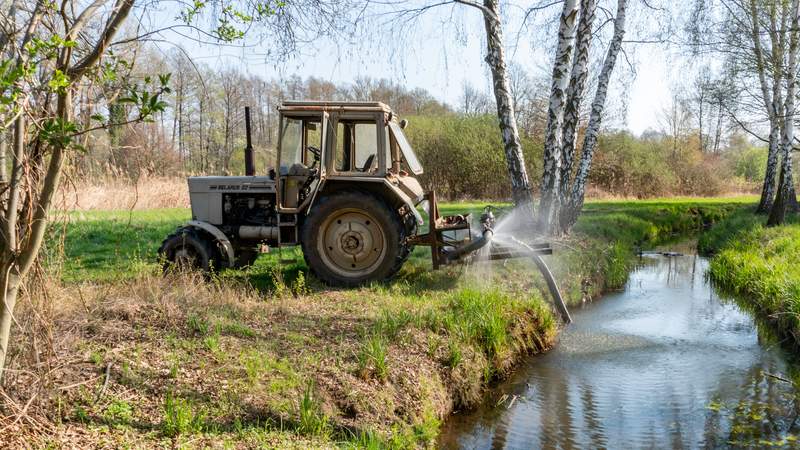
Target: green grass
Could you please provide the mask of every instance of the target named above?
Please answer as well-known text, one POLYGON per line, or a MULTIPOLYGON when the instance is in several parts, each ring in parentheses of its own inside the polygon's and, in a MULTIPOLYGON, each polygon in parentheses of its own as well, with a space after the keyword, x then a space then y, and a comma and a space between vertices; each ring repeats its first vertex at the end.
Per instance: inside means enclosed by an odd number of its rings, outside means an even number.
POLYGON ((375 335, 367 338, 357 356, 359 373, 362 377, 367 378, 373 377, 380 381, 387 381, 389 374, 389 368, 386 342, 382 336, 375 335))
POLYGON ((759 317, 768 319, 783 335, 789 336, 795 346, 800 346, 800 218, 792 215, 784 226, 766 228, 766 217, 753 215, 752 209, 738 212, 711 229, 700 238, 700 249, 714 256, 711 261, 709 274, 719 286, 740 298, 739 303, 756 312, 759 317))
POLYGON ((74 212, 67 215, 67 224, 59 223, 53 224, 48 252, 52 254, 61 251, 59 231, 66 229, 63 248, 63 278, 67 281, 111 281, 123 279, 129 279, 139 273, 151 270, 156 266, 156 253, 163 239, 180 225, 191 218, 190 210, 177 208, 140 211, 106 211, 74 212))
MULTIPOLYGON (((189 209, 158 209, 142 211, 95 211, 70 213, 66 223, 55 223, 51 229, 48 252, 52 257, 63 250, 61 273, 64 281, 116 281, 134 278, 138 275, 157 270, 157 250, 164 238, 191 217, 189 209)), ((603 242, 621 241, 627 246, 662 240, 672 235, 695 231, 705 223, 716 222, 733 210, 754 201, 751 197, 716 199, 664 199, 641 201, 591 201, 587 203, 584 213, 575 228, 575 233, 603 242)), ((283 266, 283 272, 276 277, 274 270, 278 260, 277 252, 261 256, 246 277, 255 285, 272 290, 276 285, 283 282, 285 288, 296 295, 307 293, 309 286, 304 274, 305 267, 298 249, 283 249, 283 258, 294 258, 297 263, 283 266)), ((469 213, 479 215, 487 203, 472 202, 441 203, 440 210, 443 215, 469 213)), ((417 247, 410 260, 420 263, 429 259, 429 250, 417 247)), ((493 203, 501 211, 509 205, 493 203)))
POLYGON ((162 425, 162 430, 165 436, 171 437, 175 437, 182 434, 199 432, 203 430, 205 419, 205 414, 197 410, 190 401, 173 395, 168 392, 164 404, 164 413, 162 425))
MULTIPOLYGON (((241 439, 261 439, 256 423, 270 423, 269 434, 298 433, 297 441, 344 441, 355 446, 402 448, 429 445, 439 430, 441 405, 432 403, 444 398, 454 408, 467 408, 479 402, 489 381, 507 375, 523 355, 550 349, 559 327, 544 282, 528 260, 468 268, 453 266, 431 271, 429 249, 417 247, 395 281, 349 290, 329 289, 310 276, 298 249, 283 249, 280 259, 294 258, 295 262, 281 265, 277 252, 261 256, 250 270, 227 270, 210 283, 185 278, 162 279, 155 255, 161 240, 189 217, 188 210, 72 213, 67 224, 61 275, 67 288, 76 284, 99 291, 89 310, 111 314, 115 298, 122 305, 148 312, 148 317, 126 313, 114 325, 126 330, 124 341, 94 342, 90 332, 86 348, 97 351, 92 370, 96 371, 106 359, 98 349, 133 345, 149 364, 139 364, 133 355, 122 363, 126 389, 149 409, 132 400, 130 404, 138 422, 145 411, 159 411, 154 426, 160 437, 179 440, 235 431, 239 417, 245 421, 241 439), (195 379, 214 379, 198 393, 195 379), (153 396, 163 388, 176 394, 153 396), (248 417, 255 409, 265 416, 248 417)), ((556 255, 548 259, 567 301, 574 304, 623 285, 636 261, 635 248, 651 246, 697 232, 747 206, 753 199, 673 199, 639 202, 589 202, 572 236, 554 243, 556 255)), ((124 407, 114 407, 107 417, 88 402, 86 422, 97 415, 122 426, 130 420, 124 407)), ((481 213, 484 202, 440 204, 442 214, 481 213)), ((50 241, 50 256, 55 256, 60 240, 54 226, 50 241)), ((74 320, 101 326, 103 321, 74 320)), ((509 205, 499 204, 498 215, 509 205)))

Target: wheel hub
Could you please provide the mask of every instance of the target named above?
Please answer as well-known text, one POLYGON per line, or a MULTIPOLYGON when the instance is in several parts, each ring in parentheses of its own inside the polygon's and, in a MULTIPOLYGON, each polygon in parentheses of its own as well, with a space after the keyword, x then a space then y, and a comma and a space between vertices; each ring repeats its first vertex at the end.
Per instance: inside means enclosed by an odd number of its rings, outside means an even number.
POLYGON ((353 231, 349 231, 344 233, 341 239, 341 243, 340 244, 344 252, 351 255, 358 255, 363 249, 363 242, 364 240, 360 233, 353 231))
POLYGON ((369 273, 374 270, 382 263, 385 256, 385 239, 384 232, 371 215, 364 211, 354 208, 338 211, 332 215, 320 226, 319 235, 320 254, 329 268, 345 276, 352 277, 359 277, 369 273))

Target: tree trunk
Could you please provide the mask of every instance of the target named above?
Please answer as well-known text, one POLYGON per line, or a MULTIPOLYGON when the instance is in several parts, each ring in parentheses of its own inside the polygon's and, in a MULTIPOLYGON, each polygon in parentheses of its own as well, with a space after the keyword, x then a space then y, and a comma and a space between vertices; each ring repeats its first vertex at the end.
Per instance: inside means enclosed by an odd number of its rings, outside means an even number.
POLYGON ((0 131, 0 189, 5 190, 5 185, 8 181, 7 176, 7 142, 5 132, 0 131))
POLYGON ((516 122, 515 107, 511 94, 504 53, 502 27, 500 19, 498 0, 484 0, 484 21, 487 39, 487 54, 485 59, 491 71, 493 80, 493 88, 496 101, 497 111, 509 176, 511 181, 513 201, 517 207, 528 208, 532 214, 532 202, 530 181, 527 173, 520 139, 516 122))
MULTIPOLYGON (((761 40, 762 36, 759 14, 759 6, 757 0, 750 0, 749 7, 749 18, 751 22, 751 37, 756 65, 756 69, 765 109, 770 120, 769 150, 766 170, 762 189, 761 198, 756 212, 764 214, 769 212, 772 206, 775 194, 775 179, 779 153, 780 127, 775 95, 779 94, 780 84, 780 70, 772 72, 779 77, 772 80, 773 85, 771 89, 767 79, 767 73, 766 60, 761 40)), ((773 42, 773 46, 777 47, 778 42, 773 42)))
MULTIPOLYGON (((18 230, 16 223, 19 212, 15 200, 23 180, 12 172, 12 187, 5 213, 4 230, 6 247, 2 249, 2 264, 0 268, 3 272, 0 276, 0 328, 0 382, 2 382, 3 370, 8 351, 8 345, 13 317, 13 312, 20 286, 39 254, 47 226, 47 215, 60 180, 66 148, 54 145, 44 177, 40 185, 32 186, 32 190, 38 191, 38 197, 33 201, 30 214, 23 214, 25 222, 24 232, 18 230)), ((25 123, 22 114, 16 123, 14 150, 14 171, 21 171, 21 165, 25 144, 25 123)), ((68 87, 64 92, 59 94, 56 112, 57 117, 64 123, 71 122, 72 104, 72 90, 68 87)))
POLYGON ((782 160, 780 179, 777 198, 770 212, 768 222, 770 226, 780 225, 784 223, 787 207, 795 208, 797 202, 793 184, 792 167, 792 155, 794 136, 795 102, 797 83, 797 63, 799 42, 798 41, 798 29, 800 25, 800 0, 793 0, 791 5, 791 25, 788 62, 786 77, 787 88, 783 111, 784 115, 781 120, 783 130, 781 138, 782 160))
POLYGON ((585 195, 585 188, 591 167, 593 156, 596 148, 602 120, 602 116, 607 96, 610 79, 614 69, 618 55, 621 49, 625 31, 627 0, 618 0, 613 37, 604 60, 592 106, 590 118, 584 138, 581 158, 573 184, 568 206, 564 211, 560 219, 560 225, 563 232, 569 230, 576 222, 584 203, 585 195))
POLYGON ((773 205, 775 194, 775 180, 777 172, 777 166, 780 148, 779 142, 780 128, 776 120, 771 120, 769 142, 769 147, 766 168, 759 205, 756 213, 765 214, 769 213, 773 205))
POLYGON ((14 321, 13 313, 18 295, 19 287, 19 279, 10 273, 10 263, 1 265, 0 269, 9 276, 0 275, 0 306, 0 384, 2 381, 6 359, 9 352, 9 344, 11 331, 11 327, 14 321))
POLYGON ((560 198, 559 194, 562 163, 562 127, 564 116, 564 106, 566 98, 566 91, 570 80, 572 57, 577 26, 577 18, 579 11, 578 0, 565 0, 561 16, 558 37, 558 42, 552 77, 551 92, 548 111, 548 123, 545 134, 544 157, 539 216, 539 224, 542 231, 549 233, 553 231, 553 227, 556 223, 560 207, 560 198))
POLYGON ((595 17, 596 0, 581 0, 581 6, 580 19, 577 31, 577 41, 570 82, 566 95, 566 102, 564 108, 564 119, 562 139, 562 164, 559 195, 564 203, 568 197, 571 184, 573 160, 577 143, 577 137, 582 101, 588 76, 589 56, 592 37, 592 28, 595 17))

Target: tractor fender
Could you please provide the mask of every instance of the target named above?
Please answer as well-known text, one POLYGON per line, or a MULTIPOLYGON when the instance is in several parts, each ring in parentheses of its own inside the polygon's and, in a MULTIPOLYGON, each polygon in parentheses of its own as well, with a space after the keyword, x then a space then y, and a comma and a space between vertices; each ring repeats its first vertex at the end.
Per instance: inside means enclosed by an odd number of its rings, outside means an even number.
POLYGON ((234 249, 230 241, 224 233, 217 227, 207 222, 196 220, 187 222, 186 226, 197 228, 207 232, 216 239, 225 251, 229 268, 233 266, 235 261, 235 254, 234 249))
POLYGON ((411 198, 398 186, 384 179, 385 183, 394 194, 398 196, 409 209, 416 219, 418 225, 421 226, 424 224, 424 220, 414 204, 411 198))
MULTIPOLYGON (((373 177, 365 176, 361 177, 347 176, 328 176, 325 185, 327 193, 339 189, 357 187, 361 187, 370 192, 382 195, 388 195, 393 196, 401 203, 406 205, 414 216, 419 226, 424 225, 424 219, 416 208, 415 199, 418 204, 421 198, 413 199, 407 194, 396 184, 385 178, 373 177)), ((325 193, 321 187, 318 192, 325 193)))

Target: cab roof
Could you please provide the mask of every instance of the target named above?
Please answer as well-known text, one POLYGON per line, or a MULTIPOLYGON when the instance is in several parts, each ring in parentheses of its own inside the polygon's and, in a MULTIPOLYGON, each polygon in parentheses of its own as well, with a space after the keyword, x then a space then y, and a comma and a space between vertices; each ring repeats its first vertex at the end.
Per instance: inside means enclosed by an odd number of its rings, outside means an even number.
POLYGON ((296 111, 330 111, 334 110, 341 111, 364 111, 387 112, 392 112, 391 108, 387 105, 381 102, 347 102, 325 101, 300 101, 292 100, 290 101, 284 101, 278 109, 285 112, 296 111))

